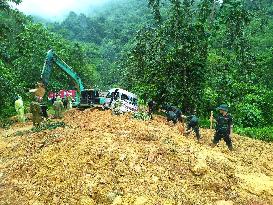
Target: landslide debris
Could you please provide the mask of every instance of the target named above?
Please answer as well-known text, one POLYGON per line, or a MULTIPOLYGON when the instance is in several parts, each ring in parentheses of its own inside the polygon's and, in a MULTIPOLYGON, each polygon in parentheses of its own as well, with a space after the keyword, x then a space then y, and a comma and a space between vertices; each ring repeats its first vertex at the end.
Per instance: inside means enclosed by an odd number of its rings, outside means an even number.
POLYGON ((38 132, 27 132, 21 136, 1 136, 0 141, 0 204, 31 204, 35 205, 50 204, 77 204, 88 205, 97 204, 174 205, 179 204, 183 205, 192 204, 208 205, 219 204, 262 205, 273 204, 273 148, 272 144, 235 135, 233 139, 236 151, 229 152, 223 141, 216 149, 209 146, 213 134, 212 130, 201 130, 202 138, 200 145, 193 136, 181 136, 178 127, 168 125, 163 117, 157 116, 151 121, 143 121, 132 119, 130 115, 113 116, 109 111, 87 110, 83 111, 71 110, 66 113, 63 120, 65 125, 52 130, 42 130, 38 132))

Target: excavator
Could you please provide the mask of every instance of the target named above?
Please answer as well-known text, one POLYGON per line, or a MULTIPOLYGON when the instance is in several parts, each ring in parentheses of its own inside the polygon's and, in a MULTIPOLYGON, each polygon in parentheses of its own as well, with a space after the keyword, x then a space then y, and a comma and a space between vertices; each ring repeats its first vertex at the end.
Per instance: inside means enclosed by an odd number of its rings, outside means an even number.
POLYGON ((47 52, 46 58, 41 75, 41 82, 37 84, 37 88, 35 90, 35 95, 41 98, 44 96, 46 88, 49 84, 50 76, 52 72, 54 64, 63 71, 74 80, 76 86, 78 91, 73 106, 82 108, 87 107, 91 107, 99 105, 103 103, 103 98, 99 97, 99 92, 95 90, 91 89, 85 89, 83 83, 81 79, 75 71, 69 66, 68 66, 52 49, 47 52))

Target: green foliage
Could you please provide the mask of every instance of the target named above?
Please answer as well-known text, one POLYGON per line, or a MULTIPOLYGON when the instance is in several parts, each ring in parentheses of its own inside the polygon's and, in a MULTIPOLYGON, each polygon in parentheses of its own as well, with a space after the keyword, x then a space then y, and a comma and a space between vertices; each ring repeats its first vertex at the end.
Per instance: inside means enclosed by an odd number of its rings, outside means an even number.
POLYGON ((9 129, 11 125, 12 126, 14 123, 14 121, 10 120, 12 119, 6 118, 1 118, 0 123, 0 128, 9 129))
POLYGON ((151 117, 146 113, 148 112, 134 112, 133 114, 133 118, 136 119, 146 121, 151 119, 151 117))
POLYGON ((66 125, 65 123, 60 121, 61 122, 53 122, 49 121, 45 123, 44 123, 37 127, 34 127, 30 130, 33 132, 40 132, 44 130, 51 130, 55 129, 59 127, 65 127, 66 125))
POLYGON ((200 120, 199 118, 199 123, 200 127, 208 129, 210 128, 210 122, 209 118, 201 118, 200 120))
POLYGON ((8 3, 12 3, 19 4, 23 1, 21 0, 1 0, 0 3, 0 11, 3 10, 9 11, 10 9, 10 4, 8 3))
MULTIPOLYGON (((17 11, 9 9, 10 10, 0 12, 0 21, 2 25, 0 32, 2 34, 0 38, 0 78, 1 94, 0 92, 1 101, 0 108, 1 110, 0 117, 6 117, 14 114, 13 108, 16 94, 20 94, 25 102, 30 100, 27 94, 29 89, 35 88, 36 82, 40 81, 40 77, 47 51, 52 48, 53 48, 58 55, 79 74, 87 88, 93 87, 97 84, 99 76, 97 72, 97 65, 100 61, 97 47, 93 44, 71 42, 64 39, 59 35, 49 32, 42 24, 35 24, 32 22, 21 13, 17 11)), ((59 68, 55 67, 53 71, 49 86, 47 88, 48 91, 56 91, 62 89, 75 89, 74 82, 63 72, 59 68)))
MULTIPOLYGON (((196 20, 189 11, 192 6, 185 1, 179 4, 179 1, 171 1, 170 13, 169 17, 164 20, 160 19, 156 16, 159 24, 157 26, 144 28, 139 31, 135 39, 134 46, 127 54, 125 66, 127 68, 124 74, 126 82, 131 88, 145 88, 150 87, 154 91, 146 90, 150 97, 162 102, 166 100, 171 103, 179 104, 185 110, 192 109, 200 104, 205 83, 205 75, 207 71, 206 65, 208 48, 208 36, 206 33, 205 28, 202 22, 196 20), (168 99, 162 99, 163 92, 168 99)), ((156 3, 156 8, 152 9, 157 9, 158 1, 151 1, 150 4, 154 6, 156 3)))
POLYGON ((124 69, 120 63, 123 50, 128 46, 130 46, 130 42, 133 38, 138 29, 139 29, 144 25, 151 20, 151 16, 147 4, 146 0, 141 0, 137 1, 133 0, 126 0, 126 2, 122 0, 118 1, 115 1, 106 6, 95 15, 88 16, 84 14, 77 14, 74 12, 70 12, 68 16, 64 21, 59 23, 47 24, 48 28, 52 31, 58 33, 67 39, 79 42, 90 43, 99 47, 98 53, 100 61, 95 62, 97 69, 97 75, 100 79, 98 85, 102 89, 108 89, 112 87, 117 87, 121 85, 121 71, 124 69))
POLYGON ((157 0, 148 0, 155 18, 155 23, 141 29, 136 36, 124 59, 124 82, 126 86, 134 90, 144 98, 153 98, 163 103, 168 102, 181 106, 187 112, 197 108, 201 116, 207 117, 208 113, 220 104, 224 103, 228 104, 237 124, 243 127, 253 126, 261 126, 272 123, 272 86, 270 78, 272 74, 272 51, 270 29, 273 24, 268 19, 268 14, 261 13, 269 8, 261 6, 253 8, 253 2, 237 0, 225 1, 221 4, 210 0, 204 0, 197 2, 190 1, 170 0, 167 14, 162 11, 163 1, 157 0), (262 29, 256 30, 260 24, 262 29))
POLYGON ((0 101, 0 105, 1 115, 5 117, 9 117, 7 115, 8 113, 12 114, 16 113, 14 109, 11 109, 11 107, 13 108, 14 99, 15 95, 14 96, 16 87, 15 84, 15 76, 11 73, 11 69, 6 67, 2 61, 0 59, 0 72, 1 70, 0 77, 0 86, 1 88, 0 97, 2 100, 0 101), (14 93, 13 95, 11 94, 14 93))
POLYGON ((242 102, 242 103, 237 104, 235 108, 237 110, 236 115, 236 124, 241 125, 239 126, 252 127, 259 126, 264 124, 264 120, 262 115, 262 111, 255 105, 242 102))
POLYGON ((273 140, 273 127, 266 127, 262 128, 239 128, 235 129, 235 132, 238 134, 253 138, 254 139, 265 140, 263 141, 272 142, 273 140))
MULTIPOLYGON (((272 125, 273 105, 273 82, 271 78, 273 71, 272 38, 273 22, 273 8, 271 0, 252 1, 248 0, 225 0, 221 3, 211 0, 192 1, 188 0, 132 0, 126 1, 120 0, 109 4, 103 10, 92 15, 77 14, 72 11, 62 23, 46 24, 47 28, 39 24, 35 24, 28 18, 18 12, 6 7, 0 13, 0 86, 7 92, 1 92, 0 97, 5 100, 0 101, 1 117, 12 113, 15 93, 21 94, 34 87, 35 82, 38 81, 46 53, 49 48, 54 48, 57 54, 80 75, 87 87, 98 86, 103 89, 120 86, 136 93, 144 102, 152 98, 160 103, 170 103, 183 108, 183 112, 191 112, 195 107, 202 118, 208 118, 210 111, 220 104, 224 103, 229 105, 236 125, 243 127, 259 127, 272 125)), ((49 89, 56 90, 63 88, 73 88, 73 83, 59 69, 54 69, 49 89)), ((207 126, 207 120, 203 124, 207 126)))

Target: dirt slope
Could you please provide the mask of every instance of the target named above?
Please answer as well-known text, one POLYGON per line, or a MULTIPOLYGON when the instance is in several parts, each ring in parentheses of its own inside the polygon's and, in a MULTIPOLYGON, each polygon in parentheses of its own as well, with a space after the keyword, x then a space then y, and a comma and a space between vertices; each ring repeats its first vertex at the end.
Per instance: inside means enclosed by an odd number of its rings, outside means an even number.
POLYGON ((84 204, 88 205, 97 204, 140 204, 168 205, 173 204, 189 205, 198 204, 203 205, 216 204, 269 205, 273 204, 273 145, 271 144, 234 135, 235 152, 229 152, 223 142, 217 147, 213 149, 209 147, 213 133, 208 130, 202 130, 202 141, 199 145, 193 136, 186 137, 179 134, 177 127, 167 126, 163 118, 157 117, 151 122, 133 120, 128 116, 112 116, 110 112, 85 110, 85 111, 72 110, 66 113, 64 120, 68 127, 17 136, 1 136, 0 141, 0 204, 31 204, 35 205, 50 204, 84 204))

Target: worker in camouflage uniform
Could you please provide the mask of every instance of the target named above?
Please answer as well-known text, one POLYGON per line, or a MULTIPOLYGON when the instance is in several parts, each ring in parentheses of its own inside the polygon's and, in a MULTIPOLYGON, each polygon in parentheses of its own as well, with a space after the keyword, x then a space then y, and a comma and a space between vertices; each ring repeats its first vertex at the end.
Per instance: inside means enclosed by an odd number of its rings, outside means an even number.
POLYGON ((40 126, 41 122, 42 122, 41 111, 40 103, 37 101, 39 101, 37 97, 34 97, 34 98, 30 105, 30 111, 32 114, 32 118, 33 126, 36 126, 34 127, 40 126))
POLYGON ((18 95, 18 96, 15 102, 15 109, 17 113, 18 118, 18 122, 23 122, 21 123, 25 122, 24 107, 22 97, 18 95))
POLYGON ((182 113, 180 109, 174 106, 166 105, 164 106, 163 107, 163 108, 166 112, 167 120, 168 122, 172 121, 175 125, 178 122, 183 122, 182 113))
POLYGON ((68 110, 72 109, 72 97, 73 96, 69 95, 67 97, 68 103, 68 107, 67 105, 68 110))
POLYGON ((184 117, 187 119, 187 129, 185 133, 185 134, 189 134, 191 131, 195 131, 194 132, 198 141, 199 143, 201 136, 200 137, 199 126, 199 120, 197 116, 196 115, 196 110, 194 110, 193 115, 187 116, 189 117, 183 116, 184 117))
POLYGON ((216 129, 215 127, 216 132, 214 137, 212 147, 215 147, 222 138, 223 138, 230 151, 234 150, 233 149, 232 140, 231 141, 232 127, 232 121, 233 121, 232 117, 228 112, 228 106, 224 104, 218 107, 217 110, 219 110, 219 114, 215 120, 214 120, 216 123, 216 129))
POLYGON ((55 112, 55 118, 62 118, 63 116, 64 106, 62 100, 60 96, 59 95, 53 105, 53 108, 55 112))

